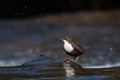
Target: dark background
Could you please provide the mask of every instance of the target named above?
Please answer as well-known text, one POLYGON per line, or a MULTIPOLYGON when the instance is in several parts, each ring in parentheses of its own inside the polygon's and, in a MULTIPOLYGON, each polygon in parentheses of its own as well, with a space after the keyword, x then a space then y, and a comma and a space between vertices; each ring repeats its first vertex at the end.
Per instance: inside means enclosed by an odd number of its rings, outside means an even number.
POLYGON ((0 18, 20 18, 32 16, 39 15, 44 15, 54 13, 63 12, 67 12, 84 11, 91 11, 100 10, 104 11, 109 10, 118 10, 120 7, 119 5, 120 1, 118 0, 1 0, 0 3, 0 18))

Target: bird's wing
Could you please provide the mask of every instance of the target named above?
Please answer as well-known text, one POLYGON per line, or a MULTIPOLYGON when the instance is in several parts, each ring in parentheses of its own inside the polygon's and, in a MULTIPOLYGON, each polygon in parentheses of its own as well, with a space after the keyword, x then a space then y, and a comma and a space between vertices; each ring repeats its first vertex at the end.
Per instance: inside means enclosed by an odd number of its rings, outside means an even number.
POLYGON ((78 50, 84 54, 86 54, 85 50, 79 45, 77 44, 73 44, 73 47, 78 50))

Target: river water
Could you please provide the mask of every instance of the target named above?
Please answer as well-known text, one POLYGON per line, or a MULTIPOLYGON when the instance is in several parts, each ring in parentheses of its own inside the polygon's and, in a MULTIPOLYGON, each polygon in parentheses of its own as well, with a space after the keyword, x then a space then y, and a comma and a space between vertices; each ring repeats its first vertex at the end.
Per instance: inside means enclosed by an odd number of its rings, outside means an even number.
POLYGON ((80 80, 78 79, 89 80, 93 79, 102 80, 118 80, 120 75, 120 69, 119 71, 120 61, 120 36, 119 38, 120 33, 120 29, 119 25, 112 24, 104 25, 91 25, 85 24, 87 25, 81 25, 78 20, 78 22, 76 23, 72 22, 72 19, 64 21, 59 20, 55 21, 55 18, 53 22, 51 17, 47 16, 47 19, 43 17, 35 17, 27 19, 20 19, 0 20, 0 64, 1 68, 0 73, 0 78, 6 80, 9 78, 14 80, 18 79, 19 80, 30 79, 37 80, 41 79, 46 80, 46 79, 53 80, 59 80, 63 79, 68 80, 80 80), (61 62, 62 62, 64 58, 68 58, 72 59, 73 58, 69 56, 64 53, 63 47, 63 43, 57 38, 60 38, 67 35, 71 37, 83 47, 87 54, 81 56, 81 57, 78 62, 82 67, 92 69, 92 70, 88 70, 88 74, 87 72, 76 75, 70 77, 66 76, 66 73, 63 67, 61 62), (32 66, 20 66, 23 64, 42 56, 43 55, 53 59, 56 63, 49 65, 50 64, 43 65, 36 63, 32 66), (96 70, 94 72, 94 68, 95 69, 98 69, 98 73, 96 70), (11 66, 17 66, 15 67, 9 67, 11 66), (114 74, 111 73, 113 72, 114 74))

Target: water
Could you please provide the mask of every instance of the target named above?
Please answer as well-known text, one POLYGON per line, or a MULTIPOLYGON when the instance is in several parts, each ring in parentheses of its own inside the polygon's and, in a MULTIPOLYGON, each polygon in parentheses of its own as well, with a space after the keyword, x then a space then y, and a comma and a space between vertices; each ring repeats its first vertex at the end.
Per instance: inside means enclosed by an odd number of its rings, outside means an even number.
POLYGON ((120 77, 119 78, 120 70, 119 72, 120 68, 120 67, 103 68, 98 68, 100 69, 94 68, 82 68, 81 65, 78 65, 71 62, 70 63, 68 62, 53 62, 53 60, 49 57, 40 57, 36 59, 35 59, 32 61, 26 63, 21 66, 11 67, 1 67, 0 70, 0 79, 3 80, 9 80, 7 79, 14 80, 32 80, 30 79, 35 80, 80 80, 78 79, 89 80, 97 79, 100 80, 118 80, 120 77), (35 63, 35 64, 32 62, 38 62, 40 63, 35 63))
MULTIPOLYGON (((120 63, 120 49, 119 51, 120 43, 120 36, 119 38, 120 29, 119 25, 110 24, 108 25, 83 25, 79 24, 79 21, 75 23, 72 19, 70 20, 66 20, 62 21, 53 19, 55 17, 51 17, 47 16, 48 17, 39 17, 27 19, 19 20, 1 20, 0 23, 0 67, 1 65, 0 72, 0 79, 5 80, 11 79, 16 80, 27 80, 25 79, 31 80, 31 79, 35 80, 40 79, 44 80, 48 79, 53 80, 59 80, 63 79, 68 80, 77 80, 82 79, 87 80, 91 80, 95 79, 100 80, 118 80, 120 75, 120 67, 119 69, 120 63), (73 59, 72 58, 65 54, 63 50, 62 45, 63 43, 56 38, 64 37, 63 36, 65 35, 69 35, 85 49, 87 53, 86 55, 82 55, 78 63, 84 68, 85 68, 85 71, 79 72, 77 74, 69 76, 63 66, 62 62, 65 56, 66 57, 73 59), (41 62, 41 57, 39 62, 37 62, 36 58, 42 56, 40 55, 44 55, 51 59, 51 58, 55 61, 52 61, 48 59, 43 59, 41 62), (23 67, 24 62, 26 64, 30 64, 32 63, 34 65, 24 65, 23 67), (44 64, 42 64, 47 62, 50 61, 50 63, 44 64), (32 60, 34 62, 28 62, 32 60), (12 66, 14 67, 9 67, 12 66)), ((73 70, 74 72, 74 68, 72 68, 73 70)))

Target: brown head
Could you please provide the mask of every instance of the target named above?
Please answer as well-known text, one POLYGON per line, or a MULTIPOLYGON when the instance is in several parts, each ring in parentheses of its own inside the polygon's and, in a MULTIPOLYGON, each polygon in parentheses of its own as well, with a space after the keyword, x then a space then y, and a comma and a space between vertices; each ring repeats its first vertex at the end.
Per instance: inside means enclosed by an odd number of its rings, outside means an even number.
POLYGON ((69 43, 73 43, 73 39, 68 36, 63 37, 61 40, 65 40, 69 42, 69 43))

